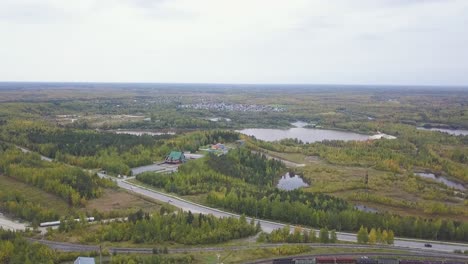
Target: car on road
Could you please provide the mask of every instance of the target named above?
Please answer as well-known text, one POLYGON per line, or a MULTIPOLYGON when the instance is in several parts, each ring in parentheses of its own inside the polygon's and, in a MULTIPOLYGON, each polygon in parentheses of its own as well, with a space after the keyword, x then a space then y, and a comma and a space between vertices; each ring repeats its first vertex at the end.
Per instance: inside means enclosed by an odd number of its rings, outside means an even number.
POLYGON ((427 247, 430 248, 433 246, 429 243, 427 243, 423 245, 425 246, 423 247, 427 247))
POLYGON ((168 201, 168 203, 173 202, 170 198, 168 201))

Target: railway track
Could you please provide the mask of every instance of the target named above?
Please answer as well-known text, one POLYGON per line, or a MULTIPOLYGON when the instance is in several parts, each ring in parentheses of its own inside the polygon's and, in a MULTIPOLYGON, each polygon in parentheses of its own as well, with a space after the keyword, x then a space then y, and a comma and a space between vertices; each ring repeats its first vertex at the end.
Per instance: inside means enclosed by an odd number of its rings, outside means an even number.
MULTIPOLYGON (((241 246, 219 247, 198 247, 172 248, 168 249, 168 253, 179 253, 202 252, 211 252, 232 251, 253 249, 272 248, 287 245, 305 245, 314 248, 325 248, 360 249, 376 249, 399 250, 404 250, 410 252, 404 256, 425 256, 433 258, 439 257, 468 261, 468 256, 458 255, 454 253, 448 253, 426 250, 413 249, 398 247, 392 247, 380 245, 372 245, 334 244, 316 244, 314 243, 298 244, 278 243, 280 244, 249 245, 241 246)), ((28 238, 29 241, 43 244, 55 250, 66 252, 80 252, 99 251, 99 245, 87 245, 36 239, 28 238)), ((112 253, 123 253, 153 254, 153 248, 140 248, 118 247, 106 247, 107 250, 112 253)), ((327 256, 361 256, 365 255, 370 256, 380 255, 399 256, 402 254, 394 253, 343 253, 341 254, 331 254, 307 255, 304 257, 327 256)), ((250 263, 271 263, 272 259, 268 259, 250 263)))
POLYGON ((454 255, 450 255, 442 253, 410 253, 406 254, 402 253, 379 253, 371 252, 367 253, 363 252, 364 253, 344 253, 322 254, 298 255, 295 256, 281 257, 259 260, 256 261, 246 262, 246 264, 272 264, 274 260, 282 259, 301 258, 329 257, 363 257, 361 256, 374 257, 379 256, 386 257, 390 257, 400 259, 404 259, 418 257, 423 257, 427 260, 439 260, 441 259, 453 261, 459 261, 467 263, 468 261, 468 256, 459 255, 459 256, 454 255))

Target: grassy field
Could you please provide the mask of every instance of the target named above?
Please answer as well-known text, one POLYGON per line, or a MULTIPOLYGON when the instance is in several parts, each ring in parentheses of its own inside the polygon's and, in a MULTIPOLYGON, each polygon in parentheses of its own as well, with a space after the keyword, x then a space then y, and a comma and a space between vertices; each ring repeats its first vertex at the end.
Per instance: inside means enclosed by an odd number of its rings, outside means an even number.
POLYGON ((50 194, 38 188, 25 184, 14 179, 0 174, 0 192, 7 192, 15 190, 23 194, 26 200, 34 202, 39 204, 43 206, 54 210, 57 214, 62 216, 66 215, 70 213, 70 209, 67 203, 58 197, 52 194, 50 194))
POLYGON ((120 214, 141 209, 147 212, 156 211, 160 209, 162 204, 152 200, 132 194, 123 190, 117 189, 104 189, 104 192, 102 196, 96 199, 89 200, 84 208, 75 208, 70 206, 63 200, 61 198, 35 187, 25 184, 14 179, 0 174, 0 192, 15 190, 23 194, 24 194, 26 200, 39 204, 45 207, 53 209, 59 216, 64 216, 81 211, 82 212, 97 210, 98 212, 120 214))
POLYGON ((149 212, 158 210, 161 208, 161 204, 156 202, 130 193, 124 190, 118 189, 106 189, 101 197, 96 199, 90 200, 86 206, 85 210, 91 210, 95 209, 100 212, 106 212, 123 210, 124 211, 133 210, 137 210, 141 209, 144 211, 149 212))
POLYGON ((383 212, 387 211, 397 213, 401 215, 409 215, 429 217, 439 217, 468 221, 468 209, 464 203, 464 199, 460 197, 453 191, 438 183, 417 177, 413 177, 406 174, 398 174, 377 170, 370 168, 342 166, 335 165, 322 161, 315 160, 312 162, 308 162, 305 167, 296 169, 310 185, 304 190, 315 192, 322 192, 346 199, 346 200, 371 207, 383 212), (447 213, 433 212, 431 208, 436 205, 440 205, 448 208, 447 213), (368 185, 365 184, 365 179, 366 173, 368 176, 368 185))
POLYGON ((291 152, 284 153, 261 149, 261 151, 273 157, 300 164, 305 164, 305 166, 291 168, 297 173, 301 175, 310 186, 304 189, 308 191, 325 193, 345 199, 349 201, 385 212, 391 212, 405 216, 409 215, 416 216, 449 218, 455 220, 468 220, 468 209, 464 202, 464 198, 444 185, 430 180, 418 177, 412 177, 407 173, 400 174, 363 167, 333 165, 315 156, 307 156, 303 154, 291 152), (446 206, 449 211, 445 213, 435 213, 430 210, 435 205, 446 206), (368 177, 368 185, 364 184, 366 173, 368 177))

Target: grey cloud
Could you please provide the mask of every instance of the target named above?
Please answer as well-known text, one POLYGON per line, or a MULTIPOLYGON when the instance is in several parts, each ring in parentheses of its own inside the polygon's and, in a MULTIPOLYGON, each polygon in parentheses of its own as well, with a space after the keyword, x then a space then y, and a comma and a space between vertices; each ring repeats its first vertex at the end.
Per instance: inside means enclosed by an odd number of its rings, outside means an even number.
POLYGON ((450 3, 457 2, 454 0, 386 0, 382 1, 383 5, 387 7, 401 7, 408 6, 421 5, 437 3, 449 4, 450 3))
POLYGON ((37 3, 22 4, 14 3, 16 4, 10 3, 0 4, 0 20, 13 22, 16 23, 49 23, 66 18, 66 14, 61 10, 50 5, 42 3, 43 4, 37 3))

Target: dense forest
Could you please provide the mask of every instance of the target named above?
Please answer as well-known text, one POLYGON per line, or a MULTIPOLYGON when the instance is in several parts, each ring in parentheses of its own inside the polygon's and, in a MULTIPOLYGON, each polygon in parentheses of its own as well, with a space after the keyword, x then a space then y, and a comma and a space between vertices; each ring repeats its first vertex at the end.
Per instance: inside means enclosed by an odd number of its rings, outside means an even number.
POLYGON ((65 164, 43 161, 39 155, 32 153, 24 153, 20 150, 13 147, 0 152, 0 172, 6 176, 14 178, 20 181, 37 187, 47 192, 55 194, 73 206, 78 206, 86 204, 86 200, 98 197, 102 194, 102 187, 110 187, 114 185, 112 181, 101 179, 96 175, 90 174, 79 168, 65 165, 65 164))
POLYGON ((287 191, 281 191, 275 188, 270 182, 278 178, 286 168, 277 161, 268 159, 260 154, 253 153, 244 148, 232 150, 222 158, 213 155, 209 155, 202 159, 182 165, 178 173, 170 175, 154 173, 146 173, 138 175, 137 179, 145 183, 173 192, 184 195, 191 194, 208 193, 206 200, 208 205, 217 207, 258 218, 275 220, 314 227, 334 229, 340 231, 358 231, 361 225, 372 228, 391 229, 399 236, 433 239, 468 241, 468 222, 463 222, 438 219, 434 220, 417 217, 402 217, 388 213, 378 214, 359 211, 353 208, 344 200, 323 194, 317 194, 301 190, 287 191), (269 171, 273 174, 255 174, 255 168, 262 168, 265 172, 269 171), (221 162, 231 159, 235 161, 233 166, 226 165, 221 162), (238 162, 242 159, 248 159, 254 162, 238 162), (248 177, 243 177, 242 172, 248 172, 248 177), (263 181, 263 185, 256 184, 263 181))
MULTIPOLYGON (((19 263, 26 264, 34 264, 38 263, 45 264, 57 264, 62 263, 65 261, 74 261, 79 255, 84 256, 88 256, 91 254, 86 252, 78 253, 67 253, 63 252, 61 253, 54 250, 45 245, 30 242, 26 240, 23 233, 18 233, 0 228, 0 263, 7 264, 15 264, 19 263)), ((93 255, 96 255, 95 251, 93 255)))
POLYGON ((259 147, 270 150, 281 152, 297 152, 309 156, 318 156, 333 164, 367 167, 371 167, 396 173, 402 173, 408 171, 413 171, 414 167, 420 167, 441 174, 447 175, 463 182, 468 181, 468 147, 468 136, 454 136, 443 133, 435 133, 430 131, 418 130, 412 126, 401 124, 379 124, 366 122, 350 124, 345 128, 363 129, 373 131, 381 131, 398 137, 398 140, 351 141, 326 141, 307 144, 303 144, 294 140, 284 140, 280 142, 264 142, 249 138, 250 146, 255 149, 259 147))
POLYGON ((9 192, 0 192, 0 210, 5 213, 21 219, 23 219, 31 222, 33 226, 38 226, 42 222, 50 221, 55 220, 59 218, 59 216, 55 210, 46 207, 31 201, 25 199, 25 194, 13 190, 9 192))
POLYGON ((286 167, 280 162, 276 160, 269 160, 260 154, 255 154, 244 148, 238 148, 231 151, 226 155, 218 156, 210 154, 200 160, 192 161, 181 166, 176 174, 167 176, 149 172, 137 175, 137 179, 143 182, 159 187, 163 188, 167 191, 182 194, 193 194, 206 193, 213 190, 229 190, 233 187, 239 187, 250 188, 254 185, 259 186, 272 186, 277 179, 277 176, 285 171, 286 167))
POLYGON ((155 161, 162 161, 171 150, 191 151, 196 152, 200 146, 221 142, 233 142, 239 138, 238 133, 217 130, 194 132, 175 137, 171 135, 151 136, 147 135, 141 136, 118 134, 88 130, 60 128, 49 123, 20 120, 10 120, 0 127, 0 140, 16 144, 38 152, 47 157, 54 158, 59 161, 84 168, 100 168, 111 174, 130 175, 133 167, 151 164, 155 161))
POLYGON ((449 220, 433 219, 424 219, 420 217, 403 217, 386 213, 371 213, 359 211, 355 209, 344 209, 337 206, 342 203, 347 204, 335 198, 333 199, 326 195, 321 199, 316 195, 301 191, 296 191, 296 195, 289 193, 283 195, 283 201, 280 194, 268 196, 242 193, 241 191, 232 191, 226 194, 222 193, 210 193, 207 198, 207 204, 256 217, 281 221, 295 224, 299 224, 314 227, 334 229, 341 231, 357 231, 361 225, 374 228, 389 229, 394 230, 396 236, 430 239, 468 241, 468 222, 462 222, 449 220), (315 200, 320 206, 316 207, 313 203, 309 202, 315 200), (316 198, 307 197, 311 196, 316 198))
POLYGON ((128 216, 128 221, 114 221, 92 226, 84 224, 78 223, 72 219, 64 220, 57 232, 62 232, 79 235, 82 242, 93 243, 108 241, 109 242, 115 242, 130 241, 134 243, 144 243, 149 244, 171 242, 188 245, 203 244, 212 244, 221 243, 233 239, 243 238, 254 235, 260 231, 260 227, 253 222, 247 223, 245 216, 238 219, 234 218, 217 218, 212 215, 196 214, 189 212, 178 211, 171 213, 163 213, 155 212, 151 215, 140 210, 128 216))
MULTIPOLYGON (((43 221, 62 219, 59 229, 48 232, 47 238, 58 240, 70 237, 82 243, 135 244, 189 245, 220 243, 257 234, 260 226, 242 219, 225 218, 166 210, 171 205, 143 207, 143 202, 136 203, 134 193, 106 195, 117 188, 112 181, 100 179, 94 172, 104 170, 109 176, 131 175, 131 168, 160 162, 172 151, 198 152, 200 147, 217 143, 232 143, 241 138, 246 145, 231 150, 225 155, 208 154, 203 158, 185 163, 174 174, 143 173, 136 177, 138 181, 210 206, 248 216, 321 229, 318 234, 297 228, 276 230, 270 234, 259 233, 259 242, 283 242, 290 243, 313 242, 334 243, 338 231, 357 232, 359 243, 392 244, 394 236, 468 242, 467 200, 466 192, 430 180, 417 178, 416 172, 431 173, 465 185, 468 181, 468 137, 417 129, 421 127, 429 128, 468 129, 467 93, 462 90, 439 91, 427 88, 408 90, 396 87, 373 89, 362 87, 269 87, 268 92, 260 86, 179 88, 151 87, 106 88, 83 85, 82 89, 55 88, 0 89, 0 178, 33 187, 58 201, 72 210, 63 212, 41 201, 36 203, 23 189, 0 189, 0 211, 7 216, 27 220, 34 226, 43 221), (286 139, 275 142, 265 142, 241 135, 233 130, 245 128, 291 128, 291 123, 299 120, 308 122, 311 126, 370 134, 381 132, 396 136, 396 140, 344 141, 325 141, 306 144, 297 139, 286 139), (299 173, 310 186, 301 190, 283 191, 275 187, 280 177, 289 171, 299 173), (82 218, 92 210, 96 219, 120 217, 115 221, 90 224, 73 220, 78 216, 82 218), (271 156, 304 164, 303 167, 288 168, 271 156), (362 212, 353 207, 361 203, 370 207, 377 205, 378 213, 362 212), (151 132, 152 136, 119 134, 118 129, 151 132), (52 158, 52 162, 42 160, 37 153, 52 158), (126 198, 128 203, 120 209, 121 197, 126 198), (101 203, 101 197, 106 205, 86 206, 94 202, 101 203)), ((0 263, 59 263, 70 258, 40 245, 26 242, 20 235, 0 230, 0 263)), ((111 263, 194 263, 194 256, 164 256, 113 256, 111 263)))

